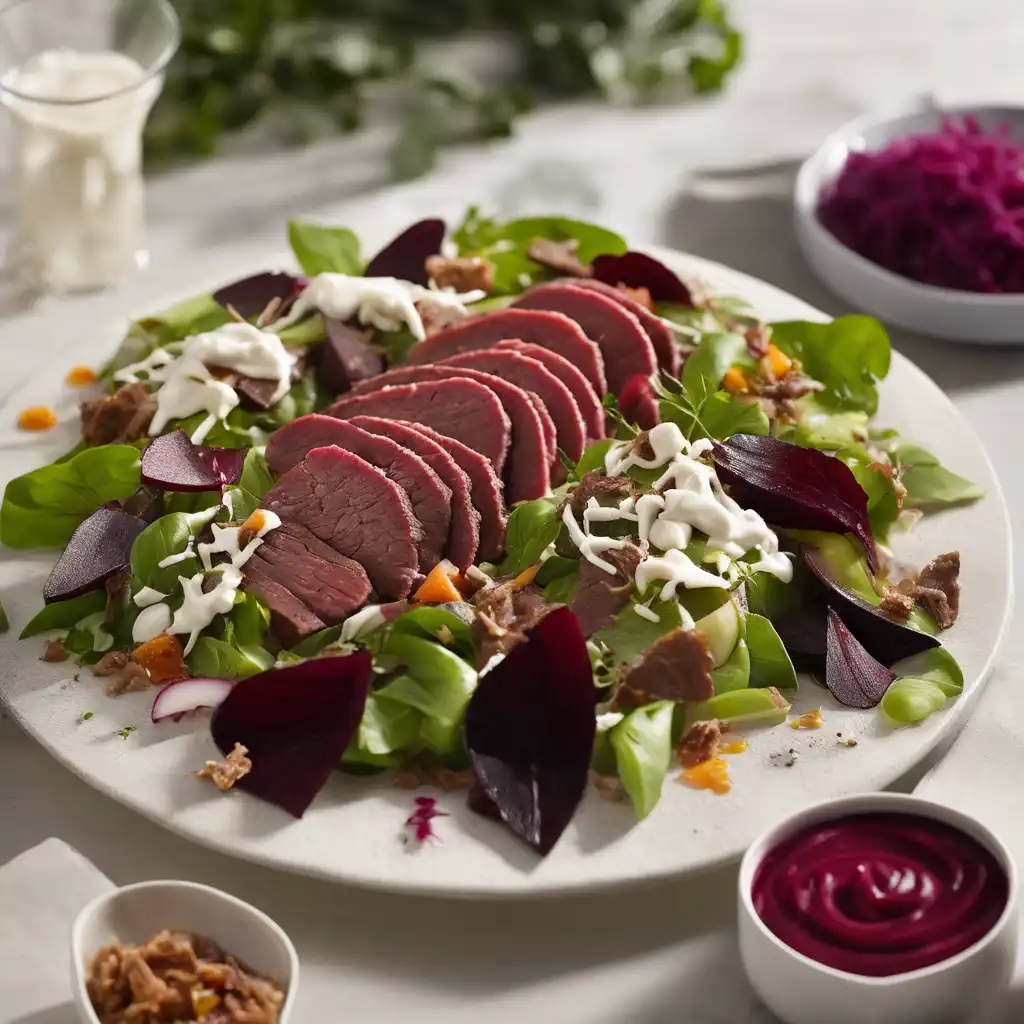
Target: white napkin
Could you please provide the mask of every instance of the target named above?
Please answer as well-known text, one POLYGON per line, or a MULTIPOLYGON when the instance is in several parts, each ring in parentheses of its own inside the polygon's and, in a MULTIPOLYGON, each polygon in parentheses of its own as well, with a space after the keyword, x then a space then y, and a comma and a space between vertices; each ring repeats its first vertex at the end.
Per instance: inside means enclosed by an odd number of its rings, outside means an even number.
POLYGON ((0 1020, 5 1024, 73 1024, 77 1019, 71 1000, 70 936, 72 924, 83 907, 94 898, 115 888, 113 883, 79 853, 59 839, 52 838, 13 859, 0 869, 0 1020))

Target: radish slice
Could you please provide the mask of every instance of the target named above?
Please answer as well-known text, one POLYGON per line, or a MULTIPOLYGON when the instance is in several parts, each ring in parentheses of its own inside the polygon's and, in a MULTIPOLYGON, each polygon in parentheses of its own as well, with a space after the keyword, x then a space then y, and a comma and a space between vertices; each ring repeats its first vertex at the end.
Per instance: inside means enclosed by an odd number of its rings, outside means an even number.
POLYGON ((215 708, 224 700, 234 685, 230 680, 211 678, 189 678, 170 683, 162 688, 155 698, 151 712, 151 720, 155 723, 168 718, 178 720, 187 713, 203 708, 215 708))

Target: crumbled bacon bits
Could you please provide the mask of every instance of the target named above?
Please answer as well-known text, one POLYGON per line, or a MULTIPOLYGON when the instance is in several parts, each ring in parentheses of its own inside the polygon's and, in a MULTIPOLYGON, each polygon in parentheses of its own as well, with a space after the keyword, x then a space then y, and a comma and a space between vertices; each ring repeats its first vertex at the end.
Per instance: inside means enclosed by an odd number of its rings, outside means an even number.
POLYGON ((481 290, 488 294, 493 290, 496 269, 494 264, 478 257, 464 257, 448 258, 438 255, 434 255, 427 258, 425 265, 430 279, 440 288, 451 288, 460 293, 481 290))
POLYGON ((677 757, 684 768, 692 768, 717 757, 724 727, 718 719, 694 722, 683 732, 676 749, 677 757))
POLYGON ((193 773, 194 777, 201 779, 209 779, 223 792, 232 788, 236 782, 251 772, 252 768, 252 761, 246 756, 249 749, 237 742, 232 750, 223 761, 207 760, 203 768, 193 773))
POLYGON ((45 662, 62 662, 69 659, 71 655, 64 647, 61 639, 52 639, 46 641, 43 654, 40 659, 45 662))
POLYGON ((438 810, 436 797, 418 796, 414 798, 415 808, 411 815, 407 818, 405 823, 412 831, 412 836, 419 845, 429 840, 438 838, 434 830, 433 821, 437 818, 450 816, 445 812, 438 810))

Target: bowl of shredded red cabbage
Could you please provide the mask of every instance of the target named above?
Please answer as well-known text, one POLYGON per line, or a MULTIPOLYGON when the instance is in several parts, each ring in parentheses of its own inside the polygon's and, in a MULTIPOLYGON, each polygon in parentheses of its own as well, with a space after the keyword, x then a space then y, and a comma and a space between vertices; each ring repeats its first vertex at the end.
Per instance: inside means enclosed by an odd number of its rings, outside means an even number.
POLYGON ((983 293, 1024 293, 1024 146, 1013 139, 1010 123, 1003 122, 988 131, 972 115, 942 117, 939 129, 896 138, 879 149, 849 153, 839 174, 822 190, 817 212, 820 221, 841 243, 880 266, 909 279, 937 287, 983 293))

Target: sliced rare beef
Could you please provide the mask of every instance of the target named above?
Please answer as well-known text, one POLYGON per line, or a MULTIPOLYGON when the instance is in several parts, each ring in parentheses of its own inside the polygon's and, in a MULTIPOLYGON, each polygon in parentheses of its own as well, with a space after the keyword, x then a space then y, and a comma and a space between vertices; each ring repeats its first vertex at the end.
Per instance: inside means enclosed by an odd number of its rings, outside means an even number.
POLYGON ((585 333, 599 348, 604 360, 608 390, 618 396, 629 378, 638 374, 649 376, 658 368, 652 343, 635 316, 616 302, 598 292, 586 291, 574 285, 553 283, 535 286, 517 300, 513 308, 549 310, 562 313, 576 321, 585 333))
MULTIPOLYGON (((505 473, 506 494, 510 503, 533 500, 547 494, 550 489, 549 465, 554 451, 550 449, 544 422, 530 396, 521 388, 497 376, 469 368, 435 365, 400 366, 358 385, 353 394, 359 396, 373 394, 396 386, 455 380, 470 381, 489 389, 497 398, 511 422, 511 441, 505 473)), ((485 454, 473 439, 462 436, 461 440, 485 454)), ((547 418, 553 436, 555 429, 547 418)))
POLYGON ((624 308, 635 316, 651 342, 659 367, 669 373, 674 377, 678 376, 680 368, 680 353, 671 330, 664 321, 622 289, 590 277, 585 278, 571 277, 560 283, 597 292, 604 295, 624 308))
MULTIPOLYGON (((557 446, 574 464, 581 458, 586 442, 586 430, 580 411, 572 395, 562 382, 539 361, 515 351, 492 348, 458 355, 446 360, 441 364, 474 369, 498 376, 538 397, 549 413, 554 424, 557 446)), ((557 451, 551 463, 552 478, 555 483, 561 483, 566 477, 557 451)))
POLYGON ((506 339, 491 347, 495 351, 514 351, 540 362, 546 369, 560 380, 571 394, 583 421, 587 443, 603 439, 605 435, 605 412, 600 398, 586 378, 575 365, 563 356, 549 349, 515 339, 506 339))
POLYGON ((326 338, 317 348, 316 378, 321 387, 331 395, 339 395, 348 391, 358 382, 381 373, 385 364, 383 356, 369 341, 370 334, 335 319, 325 318, 326 338))
POLYGON ((371 585, 366 572, 360 564, 341 554, 297 522, 283 522, 281 526, 267 534, 262 543, 244 565, 243 575, 255 575, 258 580, 270 580, 283 586, 327 625, 339 622, 364 605, 371 596, 371 585))
MULTIPOLYGON (((445 448, 412 425, 399 421, 370 416, 358 416, 349 421, 370 433, 388 437, 422 458, 450 491, 450 524, 445 556, 462 571, 474 563, 479 545, 481 515, 472 503, 472 484, 469 477, 445 448)), ((477 455, 483 465, 489 470, 489 464, 477 455)))
POLYGON ((423 459, 394 440, 366 431, 348 421, 318 414, 310 414, 291 421, 271 434, 266 449, 267 463, 277 473, 285 473, 299 463, 312 449, 335 445, 361 458, 380 469, 406 493, 423 533, 418 548, 420 571, 426 573, 443 557, 449 534, 451 492, 423 459))
POLYGON ((428 426, 471 447, 489 461, 499 477, 504 467, 511 434, 511 425, 502 405, 492 390, 472 380, 463 377, 388 387, 372 393, 347 396, 326 409, 325 414, 348 420, 359 415, 370 415, 407 421, 428 426))
POLYGON ((246 564, 243 588, 258 595, 269 608, 271 615, 270 630, 284 647, 289 648, 294 646, 306 637, 324 628, 326 624, 287 588, 267 575, 254 559, 250 558, 246 564))
POLYGON ((339 553, 363 566, 378 597, 385 601, 406 597, 418 576, 419 562, 417 548, 422 536, 422 529, 403 490, 381 471, 364 460, 337 447, 313 449, 301 462, 282 476, 263 499, 262 507, 276 513, 284 523, 299 523, 339 553))
POLYGON ((617 696, 618 704, 625 707, 638 706, 658 700, 671 700, 675 702, 699 701, 708 699, 714 695, 714 683, 711 675, 713 659, 703 635, 692 629, 677 628, 659 638, 627 672, 617 696))
POLYGON ((479 538, 477 561, 498 561, 504 556, 505 546, 506 515, 503 497, 503 487, 490 462, 474 449, 456 439, 417 422, 405 422, 405 426, 410 427, 442 446, 470 479, 473 505, 480 515, 479 538))
POLYGON ((660 423, 660 412, 657 395, 649 378, 638 374, 628 380, 619 396, 618 404, 620 413, 628 421, 634 423, 643 430, 649 430, 660 423))
POLYGON ((540 346, 561 355, 581 371, 598 395, 603 396, 606 390, 605 372, 601 352, 573 319, 556 312, 509 308, 480 315, 434 333, 411 350, 408 360, 410 364, 432 363, 460 353, 490 347, 504 339, 515 339, 540 346))
POLYGON ((631 543, 620 549, 610 549, 602 553, 602 557, 616 567, 615 573, 609 573, 586 558, 580 560, 579 583, 570 609, 576 615, 584 636, 589 636, 612 625, 616 616, 627 603, 633 588, 633 582, 636 569, 643 557, 639 548, 631 543))

